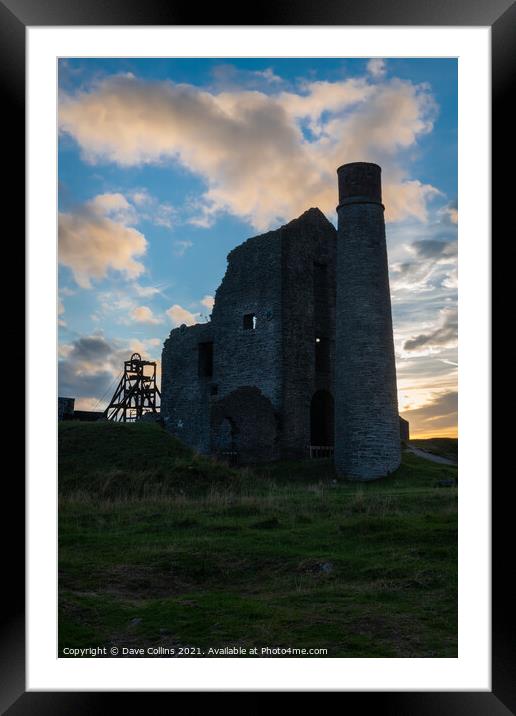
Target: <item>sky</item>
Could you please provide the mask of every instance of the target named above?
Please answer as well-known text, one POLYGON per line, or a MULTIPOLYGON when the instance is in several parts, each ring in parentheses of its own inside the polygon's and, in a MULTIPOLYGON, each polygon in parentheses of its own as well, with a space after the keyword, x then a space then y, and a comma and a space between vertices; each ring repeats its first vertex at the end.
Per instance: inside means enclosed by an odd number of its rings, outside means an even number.
POLYGON ((223 277, 228 252, 249 237, 277 228, 317 205, 336 226, 337 166, 352 161, 372 161, 382 169, 400 412, 410 423, 412 437, 457 436, 457 62, 452 59, 255 58, 251 59, 78 59, 59 60, 59 396, 76 397, 76 408, 102 410, 108 403, 124 362, 134 350, 159 363, 163 343, 173 327, 209 320, 214 294, 223 277))

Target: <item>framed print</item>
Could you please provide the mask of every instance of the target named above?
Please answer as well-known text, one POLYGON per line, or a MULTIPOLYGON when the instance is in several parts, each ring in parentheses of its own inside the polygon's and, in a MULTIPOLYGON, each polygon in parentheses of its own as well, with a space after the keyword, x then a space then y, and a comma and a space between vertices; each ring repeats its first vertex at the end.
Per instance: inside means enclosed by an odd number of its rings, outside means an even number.
POLYGON ((261 10, 255 17, 226 23, 210 9, 199 26, 186 10, 159 4, 45 3, 2 0, 3 79, 9 129, 10 203, 26 218, 25 271, 27 290, 26 483, 13 480, 12 582, 1 645, 4 656, 3 707, 7 713, 89 713, 121 698, 167 698, 162 692, 335 692, 393 713, 512 713, 516 709, 510 615, 505 584, 508 534, 503 486, 491 482, 490 312, 491 216, 503 221, 510 184, 495 179, 511 133, 503 106, 511 73, 516 13, 510 2, 437 8, 391 3, 261 10))

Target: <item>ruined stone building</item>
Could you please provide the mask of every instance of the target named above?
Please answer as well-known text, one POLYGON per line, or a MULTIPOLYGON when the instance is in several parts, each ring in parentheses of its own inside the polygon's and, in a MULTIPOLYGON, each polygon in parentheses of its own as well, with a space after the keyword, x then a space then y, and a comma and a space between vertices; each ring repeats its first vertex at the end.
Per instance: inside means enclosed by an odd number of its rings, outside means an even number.
POLYGON ((316 207, 278 229, 249 239, 229 253, 226 273, 216 293, 210 322, 172 329, 162 352, 162 391, 161 414, 168 430, 202 454, 236 454, 241 463, 331 454, 335 447, 335 462, 340 473, 363 480, 387 474, 400 464, 400 439, 389 286, 379 166, 357 162, 339 167, 339 232, 316 207))

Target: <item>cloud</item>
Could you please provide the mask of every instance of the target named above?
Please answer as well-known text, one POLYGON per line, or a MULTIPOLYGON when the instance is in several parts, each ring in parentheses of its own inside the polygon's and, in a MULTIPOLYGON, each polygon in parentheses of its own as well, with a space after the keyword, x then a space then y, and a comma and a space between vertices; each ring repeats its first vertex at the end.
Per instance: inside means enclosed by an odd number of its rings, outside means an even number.
POLYGON ((237 89, 217 92, 168 81, 152 81, 125 75, 107 76, 88 90, 61 94, 59 112, 60 130, 73 137, 80 146, 84 160, 91 163, 113 162, 125 167, 148 164, 180 164, 206 183, 199 210, 189 220, 208 227, 219 212, 229 212, 246 220, 259 230, 301 214, 308 207, 316 205, 328 214, 333 214, 336 202, 336 166, 344 162, 360 160, 382 163, 385 202, 388 209, 387 219, 395 221, 411 215, 425 221, 427 204, 437 190, 410 177, 403 161, 403 152, 414 148, 421 137, 432 130, 436 107, 428 86, 397 79, 371 83, 368 77, 348 79, 336 82, 303 82, 297 92, 275 89, 274 81, 268 92, 237 89))
POLYGON ((410 216, 414 217, 421 221, 427 221, 428 216, 427 209, 428 202, 433 198, 440 195, 440 191, 430 185, 423 184, 418 180, 407 180, 399 183, 389 182, 382 188, 383 200, 386 206, 385 217, 387 221, 398 221, 410 216))
POLYGON ((441 210, 445 221, 447 220, 450 223, 456 225, 458 224, 458 205, 456 200, 451 202, 441 210))
POLYGON ((458 313, 456 307, 449 307, 441 310, 440 315, 439 322, 436 328, 427 333, 422 333, 417 336, 406 341, 403 347, 405 351, 409 352, 425 350, 425 351, 437 352, 443 349, 457 346, 458 320, 458 313))
POLYGON ((63 319, 59 317, 60 316, 62 316, 65 312, 65 307, 63 302, 61 298, 59 297, 58 297, 58 325, 62 327, 66 327, 66 321, 63 319))
POLYGON ((141 297, 148 297, 153 296, 161 292, 159 288, 154 286, 143 286, 137 282, 131 283, 131 286, 137 295, 141 297))
POLYGON ((67 357, 73 359, 77 366, 81 370, 92 370, 94 366, 103 365, 105 360, 113 354, 113 348, 101 334, 89 336, 82 336, 71 344, 71 348, 67 357))
POLYGON ((129 195, 133 204, 138 208, 138 221, 146 221, 155 225, 167 228, 172 228, 175 221, 176 221, 178 212, 169 202, 161 202, 155 197, 145 188, 141 188, 132 190, 129 195))
POLYGON ((384 76, 386 72, 386 64, 384 59, 377 58, 373 58, 368 61, 367 66, 367 71, 375 78, 380 78, 384 76))
POLYGON ((445 391, 440 393, 434 392, 426 403, 420 407, 410 410, 403 411, 403 417, 409 421, 410 427, 411 435, 417 435, 436 436, 445 434, 450 435, 456 434, 457 421, 458 417, 458 395, 456 391, 445 391))
POLYGON ((223 63, 214 66, 211 71, 214 82, 214 87, 218 90, 240 90, 244 87, 248 90, 258 90, 267 89, 272 85, 276 86, 285 84, 284 80, 274 72, 272 66, 263 70, 246 70, 229 63, 223 63))
MULTIPOLYGON (((117 350, 115 346, 110 344, 101 336, 85 336, 79 338, 71 344, 61 347, 61 353, 63 357, 58 363, 59 395, 93 400, 97 403, 110 387, 115 388, 115 379, 121 369, 123 359, 122 354, 117 361, 117 350)), ((125 352, 125 360, 129 357, 125 352)))
POLYGON ((456 414, 435 424, 426 421, 425 414, 438 396, 455 391, 457 386, 457 319, 456 296, 457 246, 457 228, 441 208, 436 207, 431 210, 431 220, 424 225, 411 221, 389 226, 390 282, 391 286, 399 407, 401 414, 410 421, 411 436, 452 436, 456 435, 456 414))
POLYGON ((448 207, 448 209, 447 209, 450 219, 451 223, 458 224, 458 212, 457 208, 452 207, 448 207))
POLYGON ((209 295, 205 295, 201 300, 200 303, 208 309, 210 310, 213 308, 215 300, 213 296, 209 295))
POLYGON ((274 73, 273 68, 267 68, 263 71, 255 71, 254 74, 259 77, 261 77, 270 83, 279 83, 283 82, 282 78, 274 73))
POLYGON ((428 258, 447 261, 451 259, 454 261, 457 256, 457 241, 443 241, 435 239, 415 241, 410 248, 415 254, 417 258, 424 259, 428 259, 428 258))
POLYGON ((173 304, 166 312, 175 327, 185 324, 189 326, 197 323, 199 318, 199 314, 194 314, 177 304, 173 304))
POLYGON ((174 243, 174 254, 178 256, 183 256, 190 247, 193 246, 193 242, 188 240, 175 240, 174 243))
POLYGON ((125 225, 136 224, 138 219, 135 209, 121 193, 105 193, 94 197, 88 204, 93 213, 110 218, 117 222, 125 225))
POLYGON ((96 292, 97 304, 96 312, 89 315, 93 321, 130 326, 135 322, 146 324, 160 324, 164 322, 160 305, 153 306, 151 302, 154 297, 163 294, 164 285, 151 285, 145 286, 136 281, 131 281, 124 284, 119 288, 114 285, 106 290, 96 292))
MULTIPOLYGON (((90 163, 113 162, 125 168, 149 164, 188 171, 203 182, 205 188, 181 207, 164 204, 140 186, 121 195, 130 206, 114 195, 94 204, 103 217, 132 228, 131 221, 165 222, 170 229, 182 221, 201 227, 210 227, 223 212, 231 213, 263 230, 291 219, 313 205, 319 206, 331 219, 337 202, 335 169, 341 162, 367 160, 381 163, 384 201, 387 208, 389 251, 398 372, 409 409, 417 410, 456 386, 456 323, 452 318, 457 282, 456 230, 457 202, 449 202, 434 186, 419 180, 413 169, 422 139, 432 130, 437 108, 429 86, 387 77, 383 62, 376 60, 362 76, 333 82, 310 81, 282 82, 272 67, 261 74, 225 66, 216 70, 211 88, 124 76, 108 76, 77 91, 62 94, 60 105, 60 129, 77 142, 83 158, 90 163)), ((123 324, 142 303, 160 316, 153 304, 154 287, 141 286, 136 276, 126 284, 127 297, 111 295, 99 309, 98 314, 123 324)), ((174 326, 199 322, 211 311, 209 295, 195 303, 173 304, 166 312, 174 326)), ((178 255, 191 249, 189 241, 172 236, 171 249, 178 255)))
POLYGON ((331 113, 334 122, 341 112, 366 101, 374 95, 374 87, 368 84, 366 78, 351 78, 341 82, 318 81, 306 82, 301 83, 301 92, 284 91, 279 94, 277 102, 287 113, 291 117, 295 119, 310 119, 314 123, 310 126, 314 133, 320 135, 328 126, 323 122, 318 129, 315 123, 325 113, 331 113))
POLYGON ((140 323, 153 324, 158 324, 162 322, 162 319, 156 317, 150 308, 146 306, 138 306, 133 310, 131 314, 131 318, 135 321, 140 323))
POLYGON ((120 312, 126 315, 136 307, 136 303, 129 293, 125 290, 109 290, 100 292, 97 295, 98 302, 101 313, 105 316, 120 312))
POLYGON ((395 297, 399 298, 400 292, 405 294, 408 300, 413 302, 415 293, 427 293, 435 289, 451 289, 455 298, 457 261, 457 226, 450 221, 448 213, 441 208, 432 209, 431 219, 428 223, 404 222, 389 227, 389 249, 391 289, 395 297))
POLYGON ((458 269, 454 268, 442 281, 442 288, 455 289, 455 291, 458 287, 458 269))
POLYGON ((60 359, 58 365, 59 395, 77 398, 76 409, 103 410, 112 396, 123 367, 123 362, 128 359, 134 351, 139 352, 143 358, 153 360, 150 349, 161 342, 135 340, 123 341, 107 338, 101 333, 91 335, 81 336, 69 344, 60 344, 59 349, 60 359))
POLYGON ((148 204, 151 200, 151 196, 146 189, 141 189, 139 190, 135 190, 131 192, 131 198, 135 205, 140 206, 144 206, 148 204))
POLYGON ((414 242, 406 248, 413 258, 409 261, 394 264, 390 267, 393 274, 393 290, 408 289, 412 291, 426 291, 431 290, 437 285, 446 285, 446 287, 453 288, 453 281, 448 278, 456 268, 457 254, 457 244, 456 240, 446 241, 429 239, 414 242))
POLYGON ((160 226, 171 229, 177 214, 176 210, 170 204, 162 203, 157 206, 157 208, 153 216, 152 221, 155 225, 160 226))
POLYGON ((127 224, 135 219, 127 200, 120 194, 105 194, 97 196, 69 213, 59 213, 59 262, 70 268, 77 284, 84 288, 90 288, 92 279, 103 279, 111 269, 119 272, 130 278, 135 278, 144 272, 144 265, 135 259, 146 253, 147 242, 143 234, 127 224))

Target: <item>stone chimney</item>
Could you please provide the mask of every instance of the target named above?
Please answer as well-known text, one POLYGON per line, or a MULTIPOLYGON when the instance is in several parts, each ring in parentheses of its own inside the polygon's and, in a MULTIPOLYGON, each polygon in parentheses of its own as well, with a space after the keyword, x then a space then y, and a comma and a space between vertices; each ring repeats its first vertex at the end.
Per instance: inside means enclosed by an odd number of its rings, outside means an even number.
POLYGON ((397 468, 401 461, 396 376, 384 215, 381 192, 381 168, 373 163, 357 162, 338 167, 339 204, 338 208, 335 388, 335 465, 338 474, 352 479, 368 480, 385 476, 397 468))

